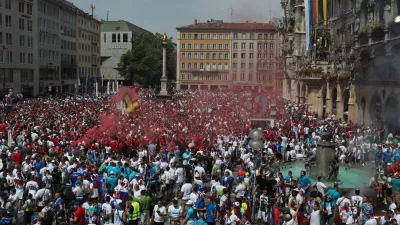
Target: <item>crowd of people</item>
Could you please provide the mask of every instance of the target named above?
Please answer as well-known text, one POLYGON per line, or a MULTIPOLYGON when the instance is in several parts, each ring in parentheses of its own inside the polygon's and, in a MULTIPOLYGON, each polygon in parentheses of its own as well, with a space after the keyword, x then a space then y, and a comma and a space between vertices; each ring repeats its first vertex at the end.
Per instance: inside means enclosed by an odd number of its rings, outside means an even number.
POLYGON ((304 106, 293 104, 275 96, 265 94, 262 100, 256 99, 261 93, 241 92, 178 91, 168 100, 157 100, 152 90, 142 89, 138 93, 136 109, 127 116, 122 113, 115 98, 108 96, 64 96, 23 99, 13 104, 0 121, 1 150, 0 173, 0 224, 117 224, 187 224, 191 225, 218 224, 321 225, 345 224, 376 225, 373 200, 379 199, 386 210, 384 217, 378 219, 380 223, 396 225, 400 215, 396 199, 400 186, 398 137, 392 135, 381 145, 380 131, 374 128, 357 126, 350 121, 337 121, 331 113, 326 120, 317 120, 317 114, 308 111, 304 106), (280 167, 283 162, 311 159, 324 132, 331 132, 337 144, 335 158, 336 165, 345 164, 349 168, 375 162, 377 174, 369 182, 369 186, 375 189, 376 196, 366 196, 358 190, 346 193, 339 190, 339 182, 328 188, 323 182, 327 179, 336 179, 335 175, 311 180, 306 170, 298 174, 281 174, 280 167), (252 149, 249 131, 259 129, 250 119, 255 111, 267 117, 271 110, 271 101, 276 108, 277 117, 273 124, 265 123, 261 128, 262 149, 252 149))

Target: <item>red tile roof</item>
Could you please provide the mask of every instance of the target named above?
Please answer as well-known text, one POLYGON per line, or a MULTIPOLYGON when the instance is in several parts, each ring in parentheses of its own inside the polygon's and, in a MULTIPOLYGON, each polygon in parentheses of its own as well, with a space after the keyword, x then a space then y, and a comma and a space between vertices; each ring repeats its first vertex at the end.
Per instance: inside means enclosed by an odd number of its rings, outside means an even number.
POLYGON ((259 23, 253 22, 239 23, 211 22, 207 22, 205 23, 201 23, 193 24, 179 27, 175 28, 178 30, 197 29, 211 30, 215 29, 222 30, 275 30, 276 26, 272 23, 259 23))

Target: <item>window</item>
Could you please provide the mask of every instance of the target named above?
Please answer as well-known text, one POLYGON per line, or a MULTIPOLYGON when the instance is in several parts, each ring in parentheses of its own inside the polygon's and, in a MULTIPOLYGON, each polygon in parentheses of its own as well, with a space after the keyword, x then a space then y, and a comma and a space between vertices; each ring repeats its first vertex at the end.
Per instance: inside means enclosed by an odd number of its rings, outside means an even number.
MULTIPOLYGON (((1 63, 5 62, 3 60, 3 51, 0 51, 0 63, 1 63)), ((1 3, 1 0, 0 1, 1 3)))
POLYGON ((216 50, 216 44, 213 44, 212 47, 212 49, 216 50))
POLYGON ((274 39, 274 34, 270 34, 270 39, 274 39))
POLYGON ((265 40, 268 39, 268 34, 264 34, 264 38, 265 40))
POLYGON ((26 64, 24 63, 26 63, 25 60, 25 53, 21 52, 20 55, 20 63, 26 64))
POLYGON ((12 51, 7 51, 6 55, 7 57, 7 61, 5 62, 9 63, 12 63, 14 61, 12 60, 13 56, 12 51))
POLYGON ((3 32, 0 32, 0 43, 2 46, 3 42, 3 32))
POLYGON ((212 39, 217 39, 217 35, 215 34, 214 33, 212 37, 214 38, 212 39))
POLYGON ((204 53, 202 51, 200 54, 200 59, 204 59, 204 53))
POLYGON ((24 6, 25 6, 24 2, 20 1, 19 4, 19 11, 20 13, 24 13, 24 6))
POLYGON ((192 64, 190 63, 188 63, 188 69, 192 69, 192 64))
POLYGON ((27 4, 27 13, 28 15, 32 15, 33 13, 33 5, 31 4, 27 4))
POLYGON ((11 23, 11 16, 9 15, 5 15, 6 28, 7 27, 11 27, 12 26, 11 23))
POLYGON ((188 59, 191 59, 192 58, 192 54, 190 53, 188 53, 188 59))
POLYGON ((28 64, 33 64, 33 53, 28 53, 28 64))
MULTIPOLYGON (((222 74, 218 74, 218 80, 222 80, 222 74)), ((221 67, 222 67, 222 66, 221 65, 221 67)))
POLYGON ((28 31, 32 32, 32 20, 27 20, 27 27, 28 25, 27 29, 28 31))
POLYGON ((204 34, 201 34, 200 37, 200 39, 204 39, 204 34))
MULTIPOLYGON (((3 26, 3 22, 2 24, 3 20, 3 16, 0 12, 0 26, 3 26)), ((1 3, 1 0, 0 1, 1 3)))
POLYGON ((112 42, 115 43, 116 41, 116 34, 114 32, 112 35, 112 42))
POLYGON ((192 44, 188 44, 188 49, 192 49, 192 44))
POLYGON ((212 59, 216 59, 216 54, 214 52, 212 55, 212 59))
POLYGON ((207 44, 206 47, 206 49, 210 49, 210 44, 207 44))
POLYGON ((124 43, 128 42, 128 35, 129 34, 125 33, 123 35, 123 42, 126 42, 124 43))
POLYGON ((182 63, 181 68, 184 69, 185 69, 185 63, 182 63))
POLYGON ((186 53, 182 53, 181 59, 182 58, 186 58, 186 53))
POLYGON ((246 43, 242 43, 241 46, 242 49, 245 49, 246 47, 246 43))
POLYGON ((25 45, 25 36, 21 35, 20 38, 20 47, 24 47, 25 45))
POLYGON ((268 44, 266 42, 264 45, 264 49, 268 49, 268 44))
POLYGON ((233 43, 233 49, 237 49, 238 47, 238 43, 233 43))
POLYGON ((242 39, 246 39, 246 34, 244 33, 242 33, 242 39))
POLYGON ((210 39, 210 34, 207 34, 206 37, 206 39, 210 39))
POLYGON ((218 70, 222 70, 222 63, 219 63, 218 66, 218 70))
POLYGON ((248 76, 248 80, 251 81, 252 81, 252 74, 249 74, 248 76))
POLYGON ((227 70, 229 69, 228 64, 229 63, 225 63, 224 65, 224 69, 227 70))
POLYGON ((235 81, 237 80, 237 75, 236 74, 232 74, 232 80, 235 81))
POLYGON ((194 44, 194 49, 198 49, 198 44, 194 44))
POLYGON ((198 53, 196 51, 194 54, 194 59, 198 59, 198 53))
POLYGON ((249 58, 254 58, 254 57, 253 53, 249 53, 249 58))
POLYGON ((255 66, 254 65, 253 63, 249 63, 249 69, 251 69, 255 66))
POLYGON ((241 53, 241 57, 243 60, 246 56, 246 54, 245 53, 241 53))
POLYGON ((196 63, 194 63, 194 69, 197 70, 198 68, 198 64, 196 63))
POLYGON ((212 69, 215 70, 216 70, 216 63, 213 63, 212 65, 212 69))
POLYGON ((233 69, 237 69, 237 63, 233 63, 232 66, 233 64, 233 69))
POLYGON ((245 79, 245 74, 241 74, 241 81, 244 81, 245 79))
POLYGON ((258 53, 257 58, 260 59, 262 58, 262 54, 260 53, 258 53))
POLYGON ((234 33, 234 39, 238 39, 238 34, 236 33, 234 33))
POLYGON ((258 39, 261 40, 262 38, 262 34, 258 34, 258 39))
POLYGON ((241 69, 245 69, 245 63, 241 63, 241 69))
POLYGON ((268 58, 268 54, 264 54, 264 59, 267 59, 268 58))
POLYGON ((221 34, 219 34, 218 37, 218 39, 223 39, 223 35, 221 34))
POLYGON ((206 64, 206 70, 209 71, 210 69, 210 63, 208 61, 206 64))
POLYGON ((225 48, 223 49, 228 50, 229 49, 229 45, 227 44, 225 44, 225 48))
POLYGON ((218 58, 218 59, 222 59, 222 53, 219 53, 218 58))
POLYGON ((185 49, 186 47, 185 43, 184 42, 181 46, 182 49, 185 49))
POLYGON ((229 54, 227 53, 225 53, 224 59, 229 59, 229 54))
POLYGON ((254 49, 254 43, 250 43, 249 45, 249 49, 254 49))
POLYGON ((266 63, 263 63, 262 66, 262 68, 267 69, 268 69, 268 67, 266 63))
POLYGON ((261 75, 259 74, 257 74, 257 81, 261 81, 261 75))
POLYGON ((184 80, 185 78, 185 73, 182 73, 181 75, 181 79, 184 80))
MULTIPOLYGON (((104 43, 106 43, 106 34, 104 34, 103 37, 104 43)), ((81 32, 80 30, 79 32, 81 32)))
POLYGON ((254 39, 254 34, 250 34, 250 39, 254 40, 252 39, 254 39))
POLYGON ((204 68, 204 64, 202 63, 200 63, 200 70, 203 70, 204 68))
POLYGON ((204 49, 204 44, 200 44, 200 49, 204 49))
POLYGON ((210 53, 206 53, 206 59, 210 59, 210 53))
POLYGON ((274 44, 272 42, 270 45, 270 49, 274 49, 274 44))
POLYGON ((229 34, 225 34, 225 39, 229 39, 229 34))
POLYGON ((121 35, 122 34, 118 33, 118 42, 121 42, 121 35))
POLYGON ((192 39, 192 34, 188 34, 188 39, 192 39))
POLYGON ((6 33, 6 45, 12 45, 12 34, 10 33, 6 33))
POLYGON ((262 44, 260 43, 258 43, 258 49, 261 49, 262 48, 262 44))
POLYGON ((222 50, 222 46, 224 45, 220 44, 218 46, 219 51, 220 50, 222 50))
POLYGON ((273 54, 270 54, 270 59, 274 58, 273 57, 273 54))
POLYGON ((5 8, 11 10, 11 1, 13 0, 5 0, 5 8))
POLYGON ((237 53, 233 53, 233 58, 237 58, 237 53))
POLYGON ((181 39, 186 39, 186 34, 181 34, 181 39))

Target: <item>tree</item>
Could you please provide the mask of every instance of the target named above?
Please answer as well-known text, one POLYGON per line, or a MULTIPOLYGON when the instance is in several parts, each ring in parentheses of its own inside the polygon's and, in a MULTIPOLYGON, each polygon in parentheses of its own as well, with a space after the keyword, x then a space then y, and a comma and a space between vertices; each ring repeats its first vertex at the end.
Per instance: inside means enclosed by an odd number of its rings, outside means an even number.
MULTIPOLYGON (((132 85, 137 83, 145 87, 159 85, 162 74, 162 34, 143 33, 132 39, 132 49, 122 55, 117 69, 121 75, 127 80, 131 81, 132 85)), ((172 37, 167 39, 166 49, 167 53, 167 65, 166 74, 168 79, 174 79, 176 71, 176 57, 172 57, 175 51, 176 44, 172 42, 172 37)))

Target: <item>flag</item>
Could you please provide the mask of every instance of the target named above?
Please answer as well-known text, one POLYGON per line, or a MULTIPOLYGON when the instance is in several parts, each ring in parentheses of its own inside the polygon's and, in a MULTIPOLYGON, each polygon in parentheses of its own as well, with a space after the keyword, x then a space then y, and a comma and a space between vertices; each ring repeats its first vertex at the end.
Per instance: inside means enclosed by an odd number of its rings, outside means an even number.
POLYGON ((113 101, 116 105, 117 109, 119 109, 123 115, 127 115, 131 113, 134 113, 137 108, 139 105, 139 99, 138 95, 137 90, 136 88, 121 88, 118 93, 118 94, 114 96, 113 101))

